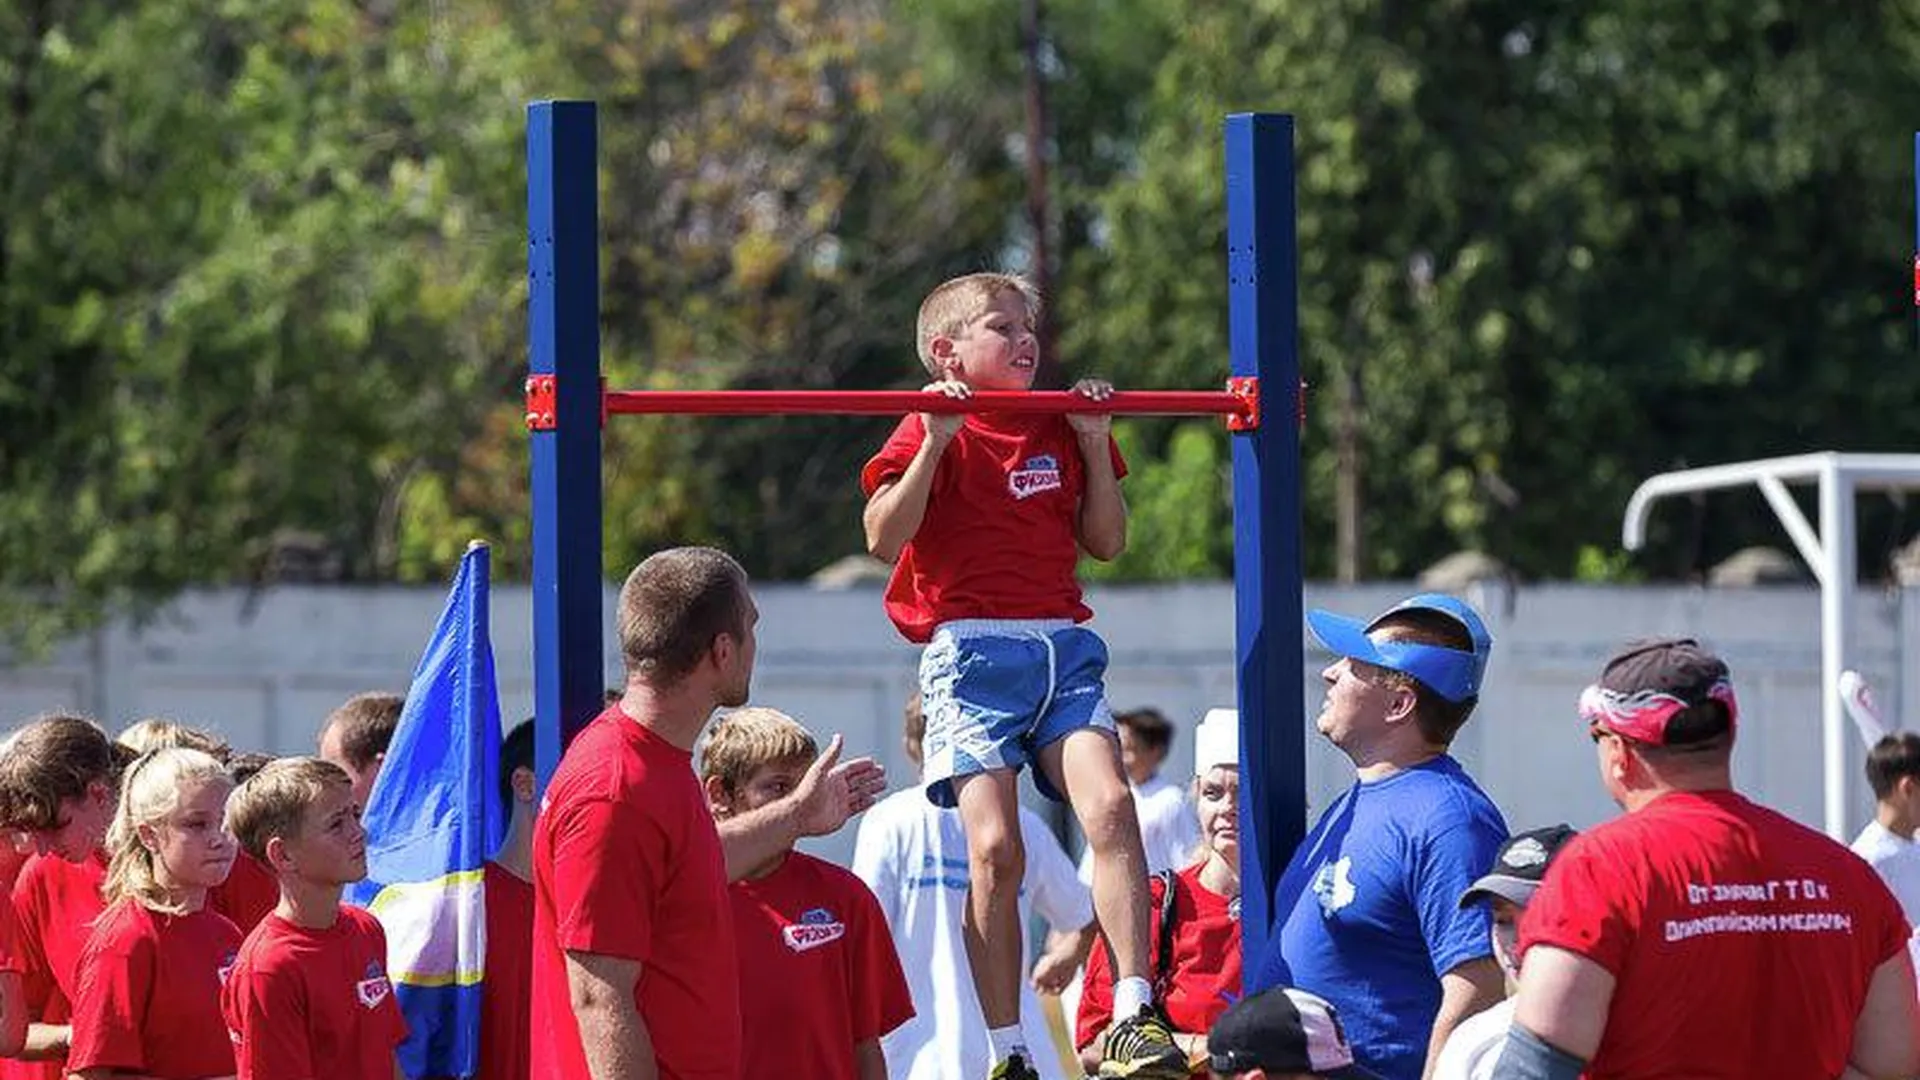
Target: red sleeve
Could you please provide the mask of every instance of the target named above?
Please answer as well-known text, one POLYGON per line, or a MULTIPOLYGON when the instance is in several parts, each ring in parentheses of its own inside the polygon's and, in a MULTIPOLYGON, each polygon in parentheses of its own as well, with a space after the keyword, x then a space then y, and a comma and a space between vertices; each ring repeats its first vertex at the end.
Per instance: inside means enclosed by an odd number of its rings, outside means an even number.
POLYGON ((576 801, 562 808, 549 831, 557 944, 563 949, 620 957, 646 963, 651 960, 654 913, 661 886, 673 871, 669 844, 657 820, 610 800, 597 798, 576 801))
POLYGON ((852 1009, 855 1045, 886 1035, 913 1017, 915 1013, 911 997, 891 934, 877 901, 870 890, 858 879, 848 874, 845 879, 850 907, 855 917, 858 937, 849 959, 853 969, 849 982, 856 994, 852 1009))
POLYGON ((19 921, 10 895, 0 890, 0 972, 24 973, 27 969, 26 959, 22 945, 19 921))
POLYGON ((289 965, 273 965, 270 956, 265 964, 255 963, 234 971, 223 990, 223 1010, 234 1046, 235 1063, 239 1077, 284 1080, 318 1080, 308 1035, 306 989, 298 971, 289 965))
POLYGON ((147 1066, 142 1034, 146 1008, 154 987, 156 943, 151 934, 139 932, 136 924, 109 915, 87 944, 81 959, 72 1017, 72 1043, 68 1059, 68 1069, 99 1068, 141 1071, 147 1066))
POLYGON ((863 467, 861 477, 863 492, 869 499, 879 486, 896 479, 906 470, 924 439, 924 428, 919 414, 908 414, 896 427, 884 445, 863 467))
POLYGON ((1522 917, 1520 936, 1521 953, 1536 944, 1545 944, 1580 955, 1619 976, 1628 948, 1638 932, 1638 914, 1618 899, 1634 887, 1622 874, 1630 862, 1612 858, 1582 837, 1574 840, 1555 860, 1522 917))

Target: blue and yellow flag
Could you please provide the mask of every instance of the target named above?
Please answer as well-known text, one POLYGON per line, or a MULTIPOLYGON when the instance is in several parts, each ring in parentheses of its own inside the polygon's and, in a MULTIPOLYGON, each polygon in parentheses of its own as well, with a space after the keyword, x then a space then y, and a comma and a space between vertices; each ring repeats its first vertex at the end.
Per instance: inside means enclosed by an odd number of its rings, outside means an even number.
POLYGON ((349 899, 372 910, 388 938, 389 973, 411 1031, 399 1050, 400 1064, 409 1077, 466 1077, 477 1073, 485 949, 484 862, 502 842, 506 824, 498 780, 501 727, 494 663, 489 638, 489 550, 477 541, 466 551, 439 622, 414 673, 401 718, 362 817, 368 836, 368 878, 354 887, 349 899))

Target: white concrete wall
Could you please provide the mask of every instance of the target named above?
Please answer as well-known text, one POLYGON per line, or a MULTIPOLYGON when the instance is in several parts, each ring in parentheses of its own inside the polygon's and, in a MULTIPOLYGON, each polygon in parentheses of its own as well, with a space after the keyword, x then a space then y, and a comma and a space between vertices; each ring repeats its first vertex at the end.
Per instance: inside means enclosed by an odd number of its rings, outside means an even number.
MULTIPOLYGON (((1612 647, 1631 637, 1672 633, 1698 634, 1730 659, 1744 710, 1736 777, 1750 793, 1817 828, 1821 807, 1819 595, 1811 587, 1719 590, 1548 585, 1475 594, 1497 641, 1482 702, 1455 749, 1519 828, 1560 820, 1586 826, 1612 813, 1594 777, 1592 749, 1572 708, 1612 647)), ((50 708, 79 708, 115 727, 158 713, 218 729, 240 747, 283 753, 311 751, 317 721, 348 694, 375 687, 403 691, 445 596, 441 589, 289 589, 190 594, 144 628, 119 625, 65 647, 42 663, 0 669, 0 726, 50 708)), ((855 751, 876 753, 902 783, 907 775, 898 737, 900 706, 912 684, 916 654, 885 622, 876 589, 824 593, 801 586, 762 585, 755 590, 762 612, 755 699, 790 711, 821 732, 842 731, 855 751)), ((1090 599, 1114 654, 1108 689, 1115 707, 1153 704, 1187 725, 1207 707, 1233 701, 1233 604, 1228 584, 1096 589, 1090 599)), ((1853 639, 1855 665, 1868 675, 1890 716, 1920 721, 1920 687, 1903 687, 1902 676, 1920 669, 1920 590, 1860 593, 1853 639)), ((530 597, 525 587, 495 590, 493 634, 504 714, 509 724, 531 712, 530 597)), ((1369 615, 1411 590, 1399 585, 1308 588, 1308 604, 1369 615)), ((1308 731, 1309 798, 1321 806, 1350 779, 1345 761, 1308 731)), ((1309 713, 1319 706, 1317 674, 1325 656, 1303 657, 1309 713)), ((1859 782, 1850 805, 1854 825, 1864 821, 1871 801, 1859 782)), ((850 834, 812 846, 833 858, 850 851, 850 834)), ((615 683, 620 665, 610 624, 605 669, 615 683)), ((1183 738, 1169 767, 1184 774, 1192 751, 1183 738)), ((1858 743, 1848 773, 1858 776, 1858 743)))

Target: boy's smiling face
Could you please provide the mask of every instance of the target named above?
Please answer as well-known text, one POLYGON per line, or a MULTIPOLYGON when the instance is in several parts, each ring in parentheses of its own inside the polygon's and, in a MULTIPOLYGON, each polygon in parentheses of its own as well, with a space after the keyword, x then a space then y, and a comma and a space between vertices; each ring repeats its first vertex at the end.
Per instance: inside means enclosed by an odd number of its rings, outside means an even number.
POLYGON ((956 335, 935 337, 932 348, 947 378, 956 380, 978 390, 1030 390, 1037 372, 1038 342, 1026 298, 1016 290, 1006 288, 995 295, 982 313, 967 321, 956 335))

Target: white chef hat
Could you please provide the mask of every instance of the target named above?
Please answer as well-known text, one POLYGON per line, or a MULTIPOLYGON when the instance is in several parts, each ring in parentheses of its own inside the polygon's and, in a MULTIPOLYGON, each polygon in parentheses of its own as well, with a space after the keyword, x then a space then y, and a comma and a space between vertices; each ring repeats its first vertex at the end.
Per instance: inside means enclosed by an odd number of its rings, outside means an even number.
POLYGON ((1214 708, 1207 711, 1195 729, 1195 745, 1194 764, 1196 776, 1203 775, 1216 765, 1239 766, 1239 721, 1237 709, 1225 708, 1214 708))

